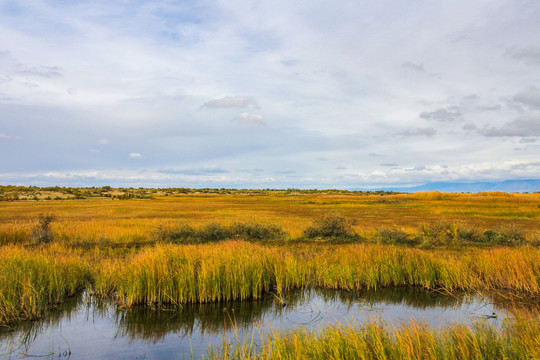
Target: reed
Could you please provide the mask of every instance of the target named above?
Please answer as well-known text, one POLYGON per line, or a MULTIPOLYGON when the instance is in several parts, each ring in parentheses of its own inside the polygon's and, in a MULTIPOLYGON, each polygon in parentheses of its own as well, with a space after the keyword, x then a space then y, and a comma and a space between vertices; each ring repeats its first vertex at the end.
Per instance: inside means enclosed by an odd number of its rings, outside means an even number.
POLYGON ((85 286, 90 278, 90 270, 87 262, 57 246, 48 247, 37 250, 28 250, 15 246, 5 246, 0 253, 0 324, 4 324, 19 320, 27 320, 39 317, 49 305, 62 302, 66 296, 74 295, 85 286))
POLYGON ((498 292, 506 296, 518 296, 531 297, 540 296, 540 249, 535 247, 480 249, 475 248, 462 251, 439 249, 428 250, 391 245, 369 244, 321 244, 317 243, 280 245, 271 246, 242 241, 222 241, 224 242, 192 245, 158 244, 154 247, 126 248, 98 247, 79 251, 61 244, 52 244, 26 248, 18 246, 3 246, 0 255, 0 324, 38 317, 46 308, 85 288, 102 297, 111 297, 124 306, 139 304, 176 304, 255 299, 272 292, 280 296, 292 289, 315 287, 319 288, 356 290, 400 286, 416 286, 453 292, 462 290, 498 292))
POLYGON ((535 359, 540 358, 540 318, 521 315, 514 319, 510 319, 500 327, 492 326, 485 322, 477 322, 473 325, 457 324, 449 325, 441 329, 432 329, 421 323, 414 323, 407 325, 386 323, 379 318, 372 319, 366 324, 353 321, 348 324, 339 324, 325 328, 322 332, 301 328, 288 332, 274 332, 263 337, 262 343, 258 347, 253 347, 253 340, 248 341, 225 344, 222 348, 210 348, 206 358, 213 359, 385 359, 391 360, 426 359, 535 359))
POLYGON ((103 261, 94 275, 94 291, 103 296, 114 296, 125 306, 141 303, 174 303, 203 302, 258 298, 263 294, 272 291, 282 294, 291 289, 311 287, 356 290, 395 286, 420 286, 430 289, 488 291, 502 291, 530 296, 540 295, 540 250, 536 248, 497 249, 485 250, 479 249, 466 253, 444 250, 428 250, 405 248, 397 246, 364 244, 340 245, 304 245, 272 247, 238 241, 228 241, 215 244, 187 245, 160 245, 126 257, 122 260, 114 259, 103 261))

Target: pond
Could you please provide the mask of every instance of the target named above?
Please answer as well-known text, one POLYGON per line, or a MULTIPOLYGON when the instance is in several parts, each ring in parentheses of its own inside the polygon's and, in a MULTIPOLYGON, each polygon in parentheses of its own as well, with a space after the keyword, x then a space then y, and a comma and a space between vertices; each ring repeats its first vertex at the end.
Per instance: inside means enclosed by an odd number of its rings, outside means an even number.
POLYGON ((28 357, 67 359, 182 359, 200 358, 207 350, 209 345, 222 345, 224 340, 234 343, 246 339, 257 343, 265 332, 305 327, 318 331, 328 324, 362 322, 379 317, 394 324, 421 321, 432 327, 438 327, 457 321, 468 323, 487 321, 498 326, 508 314, 507 306, 491 298, 465 294, 444 294, 419 288, 384 288, 376 291, 352 292, 329 290, 306 290, 292 292, 281 298, 271 294, 258 301, 229 302, 187 305, 180 307, 136 307, 121 309, 109 303, 98 301, 86 294, 69 300, 56 309, 50 311, 44 319, 33 322, 25 322, 8 329, 0 329, 0 359, 18 359, 28 357))

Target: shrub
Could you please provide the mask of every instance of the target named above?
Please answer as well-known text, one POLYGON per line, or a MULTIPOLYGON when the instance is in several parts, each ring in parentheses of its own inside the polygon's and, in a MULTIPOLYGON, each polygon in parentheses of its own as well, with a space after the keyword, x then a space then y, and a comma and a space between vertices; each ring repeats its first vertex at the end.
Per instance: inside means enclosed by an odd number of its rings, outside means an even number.
POLYGON ((417 228, 418 237, 420 244, 423 248, 430 248, 436 246, 444 245, 446 242, 446 235, 445 226, 440 223, 430 223, 428 224, 422 224, 417 228))
POLYGON ((32 233, 32 238, 34 242, 41 243, 49 243, 53 241, 53 235, 51 230, 50 225, 55 219, 55 215, 49 214, 45 215, 41 213, 38 219, 38 224, 33 228, 32 233))
POLYGON ((231 237, 231 232, 225 226, 221 224, 216 222, 212 222, 205 225, 196 232, 196 236, 202 241, 206 242, 211 241, 215 241, 224 240, 231 237))
POLYGON ((484 239, 481 232, 475 227, 460 222, 452 223, 435 222, 433 223, 419 225, 417 232, 418 234, 417 238, 423 248, 429 248, 435 246, 460 246, 465 242, 476 242, 483 241, 484 239))
POLYGON ((315 219, 311 225, 304 230, 304 236, 308 238, 326 237, 341 238, 348 238, 356 236, 356 234, 352 228, 353 222, 341 215, 334 213, 321 216, 315 219))
POLYGON ((184 223, 180 223, 173 227, 160 225, 159 225, 155 232, 155 237, 157 241, 170 242, 178 242, 182 243, 189 242, 196 237, 196 230, 189 225, 184 223))
POLYGON ((232 237, 235 238, 247 240, 266 240, 275 239, 283 237, 285 233, 282 228, 276 225, 272 224, 250 223, 235 223, 231 226, 230 230, 232 237))
POLYGON ((281 227, 271 224, 249 223, 236 223, 228 227, 216 222, 211 222, 199 228, 194 228, 189 225, 184 223, 180 223, 174 226, 166 226, 160 225, 155 231, 154 236, 156 241, 182 243, 198 243, 225 240, 233 238, 247 240, 268 240, 282 237, 285 233, 281 227))
POLYGON ((395 227, 387 227, 381 228, 377 230, 376 239, 378 243, 387 244, 409 244, 415 241, 409 238, 409 234, 400 228, 393 226, 395 227))
POLYGON ((525 232, 519 227, 511 224, 503 227, 499 232, 492 230, 488 230, 484 232, 484 241, 494 243, 505 245, 515 245, 523 243, 526 239, 525 232))

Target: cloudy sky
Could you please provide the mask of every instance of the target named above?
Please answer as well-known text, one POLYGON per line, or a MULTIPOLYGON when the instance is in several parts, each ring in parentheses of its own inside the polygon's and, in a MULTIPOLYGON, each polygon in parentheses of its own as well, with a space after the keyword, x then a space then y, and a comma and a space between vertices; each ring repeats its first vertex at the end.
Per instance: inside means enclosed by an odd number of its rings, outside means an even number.
POLYGON ((125 0, 111 1, 1 0, 0 11, 0 183, 34 185, 95 185, 284 188, 288 187, 347 188, 418 184, 436 181, 482 181, 540 178, 540 2, 527 0, 300 1, 280 0, 258 1, 227 0, 221 1, 125 0))

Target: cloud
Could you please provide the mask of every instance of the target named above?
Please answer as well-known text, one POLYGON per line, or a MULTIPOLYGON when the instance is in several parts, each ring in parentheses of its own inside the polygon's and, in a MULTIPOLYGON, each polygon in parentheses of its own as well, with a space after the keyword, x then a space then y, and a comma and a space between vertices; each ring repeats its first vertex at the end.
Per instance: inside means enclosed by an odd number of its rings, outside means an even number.
POLYGON ((503 107, 499 104, 495 104, 497 105, 490 105, 478 106, 477 109, 483 111, 500 111, 502 108, 503 107))
POLYGON ((142 155, 139 153, 137 153, 133 152, 129 154, 129 158, 134 159, 138 159, 142 158, 142 155))
POLYGON ((262 115, 249 113, 248 112, 244 112, 236 116, 236 119, 243 123, 249 124, 253 124, 266 125, 266 121, 264 117, 262 115))
POLYGON ((426 72, 422 63, 419 63, 417 64, 410 61, 404 61, 401 65, 402 68, 408 69, 419 72, 426 72))
POLYGON ((210 100, 203 104, 203 107, 216 109, 217 108, 234 108, 259 107, 255 99, 251 97, 237 96, 225 96, 210 100))
POLYGON ((532 65, 540 65, 540 47, 533 47, 519 48, 513 47, 506 50, 505 54, 510 57, 514 59, 522 61, 527 64, 532 65))
POLYGON ((462 128, 463 130, 468 131, 472 131, 477 129, 477 126, 476 125, 472 123, 469 123, 462 126, 462 128))
POLYGON ((486 128, 478 131, 480 134, 487 137, 527 137, 540 136, 540 116, 538 113, 537 115, 527 116, 522 116, 511 122, 510 122, 499 128, 486 128))
POLYGON ((400 165, 396 163, 382 163, 384 164, 380 164, 380 166, 389 167, 396 167, 400 165))
POLYGON ((431 127, 426 127, 428 128, 418 128, 402 131, 398 133, 398 135, 409 136, 432 136, 436 134, 436 130, 435 129, 431 127))
POLYGON ((11 139, 11 136, 1 133, 0 134, 0 139, 11 139))
POLYGON ((416 165, 415 167, 411 168, 403 169, 407 172, 413 171, 420 172, 428 169, 427 168, 425 165, 416 165))
POLYGON ((226 174, 230 171, 220 168, 201 168, 179 169, 171 169, 167 168, 165 169, 161 169, 156 172, 165 174, 186 175, 207 175, 226 174))
POLYGON ((98 144, 105 145, 110 143, 110 140, 107 138, 101 138, 103 139, 99 139, 98 142, 97 140, 98 144))
POLYGON ((540 109, 540 89, 536 87, 532 86, 527 89, 514 95, 511 99, 518 103, 519 103, 533 109, 540 109))
POLYGON ((428 120, 434 120, 446 122, 447 121, 453 121, 461 118, 462 116, 460 109, 455 106, 445 108, 440 108, 434 111, 430 112, 423 112, 419 114, 420 118, 428 120))
POLYGON ((55 66, 37 66, 39 67, 31 68, 25 68, 18 71, 19 74, 26 75, 35 76, 47 78, 60 77, 64 76, 63 75, 60 70, 62 70, 61 69, 55 66))

